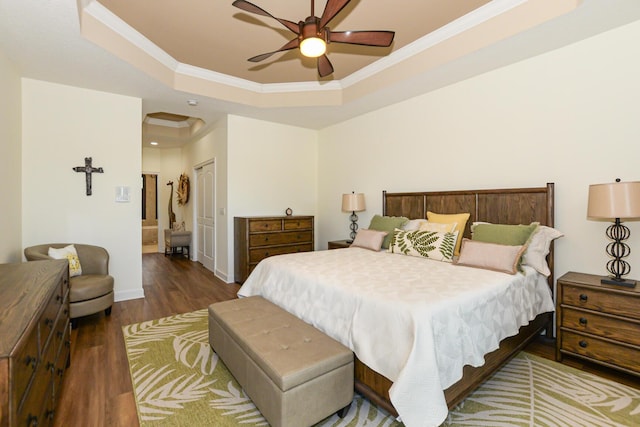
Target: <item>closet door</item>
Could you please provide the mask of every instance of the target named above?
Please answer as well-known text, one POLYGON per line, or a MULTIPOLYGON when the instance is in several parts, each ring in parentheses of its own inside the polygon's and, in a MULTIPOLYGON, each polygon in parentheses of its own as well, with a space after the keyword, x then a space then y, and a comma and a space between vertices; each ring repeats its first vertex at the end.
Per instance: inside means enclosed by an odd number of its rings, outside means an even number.
POLYGON ((197 259, 204 267, 213 272, 214 270, 215 226, 214 222, 215 178, 214 162, 203 165, 201 168, 196 169, 197 179, 197 246, 197 259))

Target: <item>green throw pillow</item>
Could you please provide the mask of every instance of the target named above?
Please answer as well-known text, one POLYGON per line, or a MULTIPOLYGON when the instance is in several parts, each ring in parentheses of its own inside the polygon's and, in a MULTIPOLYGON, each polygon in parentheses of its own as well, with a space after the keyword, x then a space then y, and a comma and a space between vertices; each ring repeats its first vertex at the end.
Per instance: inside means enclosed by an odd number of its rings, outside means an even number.
POLYGON ((393 236, 394 231, 396 228, 400 229, 409 219, 405 217, 382 216, 376 214, 371 220, 370 224, 368 228, 371 230, 384 231, 388 233, 384 239, 382 245, 382 249, 388 249, 391 240, 393 236))
POLYGON ((527 225, 511 225, 501 224, 477 223, 472 226, 472 240, 484 242, 515 246, 518 245, 525 245, 531 236, 536 230, 539 225, 538 221, 527 225))

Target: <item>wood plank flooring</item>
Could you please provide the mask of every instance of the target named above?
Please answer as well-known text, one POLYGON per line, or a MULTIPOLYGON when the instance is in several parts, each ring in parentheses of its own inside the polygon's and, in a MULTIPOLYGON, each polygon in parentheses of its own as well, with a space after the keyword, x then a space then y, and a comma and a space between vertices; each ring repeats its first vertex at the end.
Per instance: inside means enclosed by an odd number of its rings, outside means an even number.
MULTIPOLYGON (((71 365, 66 374, 54 422, 55 427, 91 427, 114 426, 133 427, 138 426, 138 422, 122 332, 122 326, 204 308, 212 303, 235 298, 239 285, 223 283, 200 264, 179 256, 166 257, 162 254, 151 253, 142 255, 144 299, 116 302, 109 317, 105 317, 103 313, 79 319, 78 328, 72 331, 71 365)), ((576 361, 567 360, 567 364, 640 388, 640 379, 576 361)), ((554 358, 554 343, 550 340, 541 339, 527 346, 527 351, 550 359, 554 358)))

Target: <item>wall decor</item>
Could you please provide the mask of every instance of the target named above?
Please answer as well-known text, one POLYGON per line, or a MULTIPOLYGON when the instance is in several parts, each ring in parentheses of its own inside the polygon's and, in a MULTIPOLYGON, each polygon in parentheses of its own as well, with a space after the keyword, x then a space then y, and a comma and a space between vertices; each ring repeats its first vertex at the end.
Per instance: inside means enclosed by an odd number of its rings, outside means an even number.
POLYGON ((92 195, 92 173, 104 173, 103 167, 98 167, 96 168, 92 167, 92 157, 85 157, 85 166, 72 167, 72 169, 77 172, 84 172, 86 181, 86 195, 88 196, 92 195))
POLYGON ((184 173, 180 175, 178 182, 177 195, 178 206, 184 206, 189 200, 190 186, 189 178, 187 174, 184 173))

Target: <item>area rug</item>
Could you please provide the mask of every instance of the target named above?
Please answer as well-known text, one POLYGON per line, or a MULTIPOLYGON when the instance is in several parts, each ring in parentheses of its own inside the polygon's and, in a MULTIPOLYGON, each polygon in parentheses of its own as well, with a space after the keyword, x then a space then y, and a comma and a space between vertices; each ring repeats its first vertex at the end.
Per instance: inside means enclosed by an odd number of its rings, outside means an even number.
MULTIPOLYGON (((202 310, 126 326, 123 329, 139 420, 142 427, 161 426, 269 426, 218 357, 211 349, 208 342, 208 311, 202 310)), ((522 352, 449 413, 443 426, 595 426, 612 427, 640 425, 640 391, 527 353, 522 352)), ((347 415, 343 420, 334 415, 320 422, 316 427, 399 426, 404 424, 357 394, 347 415)))

